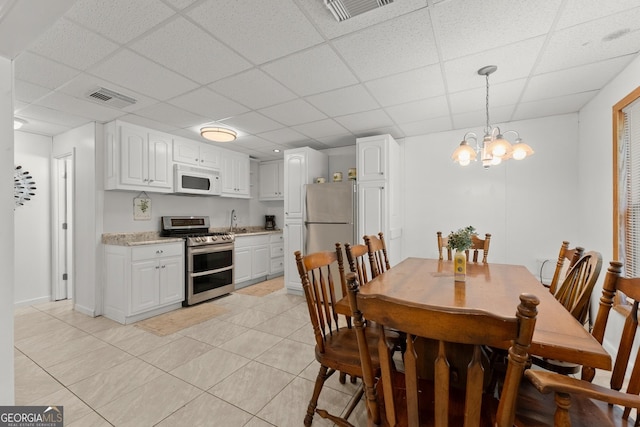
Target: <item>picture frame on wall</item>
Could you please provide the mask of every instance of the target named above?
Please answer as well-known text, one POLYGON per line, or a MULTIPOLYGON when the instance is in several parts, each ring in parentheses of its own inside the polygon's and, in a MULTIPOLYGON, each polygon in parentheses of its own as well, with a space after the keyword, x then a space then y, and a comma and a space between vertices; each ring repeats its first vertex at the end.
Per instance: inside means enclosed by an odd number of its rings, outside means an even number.
POLYGON ((133 199, 134 220, 151 220, 151 199, 144 192, 139 195, 133 199))

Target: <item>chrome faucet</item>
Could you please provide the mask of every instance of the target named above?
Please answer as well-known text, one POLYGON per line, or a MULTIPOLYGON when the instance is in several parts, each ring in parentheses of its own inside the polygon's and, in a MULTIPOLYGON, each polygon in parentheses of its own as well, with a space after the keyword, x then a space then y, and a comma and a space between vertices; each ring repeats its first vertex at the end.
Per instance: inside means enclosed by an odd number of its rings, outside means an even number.
POLYGON ((233 232, 234 230, 234 224, 235 222, 235 227, 237 227, 237 217, 235 211, 235 209, 232 209, 230 219, 230 230, 228 231, 233 232))

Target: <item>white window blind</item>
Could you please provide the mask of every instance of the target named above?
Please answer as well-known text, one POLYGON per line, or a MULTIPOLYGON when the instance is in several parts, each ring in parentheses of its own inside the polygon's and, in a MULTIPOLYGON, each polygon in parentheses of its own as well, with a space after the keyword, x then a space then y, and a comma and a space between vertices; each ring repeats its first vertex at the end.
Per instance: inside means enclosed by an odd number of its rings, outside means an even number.
POLYGON ((640 98, 623 108, 624 125, 619 143, 619 181, 619 190, 624 194, 619 194, 619 211, 622 217, 620 222, 621 230, 619 245, 620 257, 624 263, 625 277, 640 277, 640 98))

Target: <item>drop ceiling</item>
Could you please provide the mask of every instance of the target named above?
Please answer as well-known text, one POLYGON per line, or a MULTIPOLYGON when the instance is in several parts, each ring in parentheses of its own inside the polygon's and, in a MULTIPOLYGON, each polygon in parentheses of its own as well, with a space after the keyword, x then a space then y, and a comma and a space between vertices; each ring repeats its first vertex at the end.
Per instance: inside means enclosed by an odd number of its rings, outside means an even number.
MULTIPOLYGON (((490 111, 492 124, 576 112, 636 57, 640 49, 640 3, 636 0, 546 0, 540 3, 527 0, 399 0, 338 23, 322 0, 77 0, 64 14, 49 25, 27 47, 11 55, 15 60, 15 115, 28 121, 23 131, 53 136, 92 121, 103 122, 119 119, 183 137, 202 140, 197 130, 207 123, 231 127, 239 133, 237 141, 223 145, 264 161, 283 157, 272 150, 308 146, 321 149, 355 144, 355 138, 387 132, 397 138, 471 127, 485 127, 485 79, 476 73, 483 65, 497 65, 499 70, 490 77, 490 111), (136 100, 132 105, 117 107, 92 100, 86 96, 102 87, 136 100)), ((16 34, 29 29, 12 21, 11 8, 17 8, 18 0, 0 0, 0 34, 16 34)))

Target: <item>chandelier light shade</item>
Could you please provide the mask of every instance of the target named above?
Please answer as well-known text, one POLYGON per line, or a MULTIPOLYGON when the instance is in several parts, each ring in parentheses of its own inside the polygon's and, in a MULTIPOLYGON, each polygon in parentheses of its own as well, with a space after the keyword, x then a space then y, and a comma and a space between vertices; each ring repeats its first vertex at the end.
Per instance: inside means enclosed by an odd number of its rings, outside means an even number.
POLYGON ((200 133, 202 137, 208 140, 216 142, 230 142, 235 140, 237 136, 237 132, 231 129, 220 127, 204 127, 200 129, 200 133))
POLYGON ((489 65, 479 69, 477 73, 485 77, 486 81, 486 123, 485 132, 481 141, 474 132, 469 132, 465 134, 463 140, 453 154, 451 159, 462 166, 466 166, 472 161, 476 161, 479 155, 483 166, 486 169, 499 164, 504 160, 512 159, 521 160, 535 153, 530 146, 523 142, 517 131, 510 130, 502 133, 498 127, 491 127, 489 117, 489 75, 497 70, 497 66, 489 65), (511 133, 515 134, 515 142, 513 145, 503 136, 511 133))

